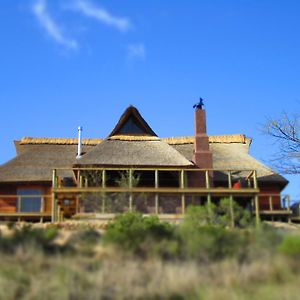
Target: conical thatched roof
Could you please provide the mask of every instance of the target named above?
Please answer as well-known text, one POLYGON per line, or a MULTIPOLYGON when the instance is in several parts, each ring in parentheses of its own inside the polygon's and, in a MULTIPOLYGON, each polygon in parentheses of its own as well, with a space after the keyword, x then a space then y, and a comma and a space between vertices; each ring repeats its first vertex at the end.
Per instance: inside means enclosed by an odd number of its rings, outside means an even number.
POLYGON ((81 158, 77 160, 77 165, 98 165, 105 166, 103 165, 118 166, 149 166, 172 167, 186 167, 193 166, 192 162, 188 160, 175 149, 159 139, 153 140, 133 140, 111 139, 107 139, 81 158))
POLYGON ((91 151, 78 160, 76 164, 81 166, 85 165, 104 166, 146 166, 169 167, 186 167, 193 166, 192 162, 188 160, 172 147, 168 144, 157 137, 157 136, 134 106, 129 106, 124 113, 108 138, 98 145, 91 151))

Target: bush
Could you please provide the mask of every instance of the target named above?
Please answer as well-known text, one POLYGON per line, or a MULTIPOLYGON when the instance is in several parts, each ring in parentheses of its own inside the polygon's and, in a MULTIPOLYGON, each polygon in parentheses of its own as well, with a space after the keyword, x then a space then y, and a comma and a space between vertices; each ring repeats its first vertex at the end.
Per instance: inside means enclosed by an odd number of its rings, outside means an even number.
MULTIPOLYGON (((185 223, 191 223, 196 227, 200 226, 209 225, 217 225, 225 227, 228 227, 232 225, 230 202, 230 198, 223 198, 218 205, 211 203, 210 205, 206 204, 201 206, 189 206, 187 209, 187 213, 185 217, 185 223)), ((245 228, 253 225, 253 218, 250 211, 247 210, 234 201, 232 201, 233 217, 233 225, 238 227, 245 228)))
POLYGON ((1 237, 0 242, 0 250, 7 253, 15 253, 19 247, 25 247, 32 246, 40 249, 44 251, 49 253, 57 251, 57 246, 55 246, 53 242, 56 237, 58 233, 58 229, 53 227, 47 229, 37 228, 32 228, 29 224, 20 228, 15 228, 10 236, 1 237))
POLYGON ((240 260, 246 252, 246 248, 248 247, 249 241, 248 237, 246 233, 238 230, 229 230, 220 226, 213 226, 209 225, 198 227, 194 227, 190 224, 186 224, 179 229, 181 244, 181 253, 184 258, 191 258, 203 261, 217 260, 221 260, 227 257, 237 256, 235 257, 240 260))
MULTIPOLYGON (((233 225, 239 227, 243 228, 251 226, 254 224, 253 219, 253 217, 250 211, 242 207, 236 202, 232 200, 233 221, 233 225)), ((232 221, 231 218, 232 218, 230 208, 230 201, 232 201, 228 198, 223 198, 220 202, 216 210, 218 222, 220 225, 227 226, 231 226, 232 221)))
POLYGON ((138 213, 127 213, 118 216, 108 224, 106 232, 103 237, 104 243, 117 245, 123 250, 131 252, 135 254, 145 255, 147 251, 150 252, 150 249, 145 249, 145 245, 154 248, 158 242, 165 240, 170 240, 174 235, 175 228, 171 224, 164 222, 160 222, 157 216, 144 217, 138 213))
MULTIPOLYGON (((202 260, 219 260, 227 257, 236 256, 238 260, 245 260, 251 243, 256 239, 252 236, 255 235, 255 231, 240 230, 234 229, 231 230, 227 229, 231 224, 231 219, 229 205, 229 199, 223 199, 218 206, 214 205, 192 206, 188 207, 184 221, 178 229, 179 237, 181 241, 180 244, 181 256, 188 258, 194 258, 202 260)), ((251 224, 251 216, 242 208, 238 204, 233 203, 235 225, 242 227, 251 224)))
POLYGON ((300 258, 300 235, 290 235, 286 237, 285 237, 281 244, 279 245, 278 249, 279 253, 286 255, 291 257, 300 258))

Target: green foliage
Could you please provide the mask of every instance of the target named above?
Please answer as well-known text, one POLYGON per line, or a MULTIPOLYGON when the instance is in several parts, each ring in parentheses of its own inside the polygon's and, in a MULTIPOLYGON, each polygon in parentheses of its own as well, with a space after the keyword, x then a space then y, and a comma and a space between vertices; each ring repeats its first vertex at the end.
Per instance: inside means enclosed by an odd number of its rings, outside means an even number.
POLYGON ((299 233, 298 235, 293 234, 293 235, 286 236, 278 248, 279 252, 283 254, 291 257, 300 258, 300 237, 299 233))
POLYGON ((108 224, 106 232, 104 236, 104 242, 117 245, 126 251, 131 251, 136 254, 145 254, 145 244, 152 245, 163 240, 169 240, 173 237, 174 233, 174 228, 171 224, 159 221, 158 217, 155 216, 143 217, 142 214, 136 213, 127 213, 116 217, 113 221, 108 224))
POLYGON ((34 247, 39 248, 46 252, 50 253, 56 250, 56 247, 53 242, 57 235, 58 231, 56 227, 51 227, 47 229, 37 228, 32 228, 29 224, 20 228, 15 228, 12 234, 8 236, 2 236, 0 240, 0 250, 4 252, 10 252, 15 253, 19 247, 34 247))
POLYGON ((252 226, 254 224, 252 215, 250 211, 242 207, 236 202, 232 200, 229 198, 225 198, 220 200, 220 202, 216 209, 216 214, 217 214, 216 218, 218 219, 218 223, 222 225, 223 226, 230 226, 232 222, 232 213, 233 215, 233 225, 239 227, 245 228, 246 227, 252 226), (231 204, 232 206, 232 212, 231 209, 231 204))
POLYGON ((234 256, 239 259, 242 259, 246 250, 245 250, 249 244, 249 240, 246 233, 238 230, 229 230, 221 226, 213 226, 209 225, 201 226, 193 226, 193 223, 185 223, 179 229, 179 235, 181 242, 181 254, 183 258, 191 258, 203 261, 217 260, 221 260, 227 257, 232 257, 234 256))
POLYGON ((253 218, 250 212, 244 208, 243 208, 234 201, 232 201, 232 210, 231 207, 231 201, 228 197, 223 199, 222 198, 220 202, 217 206, 214 203, 195 206, 189 206, 187 209, 187 213, 185 217, 184 224, 191 224, 191 226, 197 227, 207 225, 216 225, 225 227, 234 226, 245 228, 253 225, 253 218))
POLYGON ((107 299, 262 299, 297 299, 299 294, 300 266, 300 235, 286 230, 279 230, 269 226, 262 226, 259 230, 252 228, 232 228, 217 221, 213 225, 200 222, 198 217, 202 215, 202 209, 190 208, 186 221, 175 226, 160 221, 155 217, 144 217, 139 214, 130 213, 119 216, 109 224, 105 234, 87 226, 72 231, 67 227, 66 233, 61 225, 60 231, 53 226, 46 228, 37 228, 33 226, 20 227, 19 223, 7 231, 3 230, 0 240, 0 299, 107 299), (73 251, 62 251, 62 247, 54 246, 64 236, 68 237, 64 242, 66 247, 72 246, 73 251))

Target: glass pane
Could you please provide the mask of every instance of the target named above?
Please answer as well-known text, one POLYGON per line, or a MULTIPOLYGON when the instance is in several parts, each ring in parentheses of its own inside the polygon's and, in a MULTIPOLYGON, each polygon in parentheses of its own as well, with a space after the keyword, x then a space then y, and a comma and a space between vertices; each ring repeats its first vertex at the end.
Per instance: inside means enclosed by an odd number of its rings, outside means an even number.
POLYGON ((124 125, 120 130, 119 133, 122 134, 141 134, 145 133, 145 131, 137 125, 137 123, 131 118, 127 120, 127 121, 124 125))
POLYGON ((22 212, 40 212, 41 210, 41 194, 42 196, 41 190, 33 189, 18 189, 18 195, 21 196, 20 203, 19 211, 22 212))

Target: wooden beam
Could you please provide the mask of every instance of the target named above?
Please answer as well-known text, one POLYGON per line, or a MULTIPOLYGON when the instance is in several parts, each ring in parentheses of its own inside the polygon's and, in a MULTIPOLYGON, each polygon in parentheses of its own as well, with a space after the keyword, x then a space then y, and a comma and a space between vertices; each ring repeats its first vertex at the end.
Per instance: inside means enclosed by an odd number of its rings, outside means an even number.
POLYGON ((235 227, 234 214, 234 208, 233 197, 234 196, 230 195, 229 200, 230 216, 231 227, 233 228, 235 227))
POLYGON ((269 197, 269 207, 270 211, 273 211, 273 198, 271 194, 269 197))
POLYGON ((209 189, 210 187, 210 182, 209 171, 207 170, 206 169, 205 174, 206 188, 209 189))
POLYGON ((95 187, 85 188, 79 188, 69 187, 67 188, 58 188, 54 189, 54 192, 59 193, 97 193, 101 192, 112 193, 130 193, 128 192, 137 193, 160 193, 179 194, 183 193, 188 194, 196 194, 203 195, 212 194, 222 196, 229 196, 230 194, 242 196, 249 196, 254 195, 259 193, 259 189, 238 189, 216 188, 212 188, 208 189, 204 188, 171 188, 173 187, 167 188, 157 188, 135 187, 131 189, 119 187, 113 187, 99 188, 95 187))
POLYGON ((133 187, 132 184, 132 182, 133 172, 131 168, 129 171, 129 187, 130 191, 129 196, 129 211, 132 212, 133 206, 133 193, 131 191, 133 187))
POLYGON ((155 191, 156 189, 155 198, 155 214, 159 214, 159 193, 158 195, 157 190, 159 187, 159 174, 158 170, 155 170, 155 191))
POLYGON ((207 203, 209 218, 211 222, 212 220, 212 215, 213 215, 212 211, 212 207, 211 194, 208 194, 207 197, 207 203))
POLYGON ((228 188, 231 189, 232 187, 232 175, 231 171, 228 171, 228 188))
POLYGON ((257 172, 255 169, 253 172, 253 174, 254 188, 257 189, 258 189, 257 173, 257 172))
POLYGON ((255 212, 256 222, 256 226, 259 227, 260 225, 260 214, 259 203, 259 199, 258 195, 256 195, 254 196, 255 206, 255 212))
MULTIPOLYGON (((180 187, 183 191, 185 188, 185 172, 186 171, 182 170, 180 172, 180 187)), ((181 195, 181 213, 184 214, 185 214, 185 195, 183 192, 181 195)))
POLYGON ((56 222, 56 213, 55 215, 56 209, 56 205, 57 199, 55 189, 57 189, 57 182, 56 180, 57 176, 57 172, 55 168, 52 173, 52 197, 51 214, 51 221, 52 223, 56 222))
MULTIPOLYGON (((106 202, 105 204, 106 198, 106 193, 103 193, 102 191, 101 198, 102 202, 101 209, 102 213, 105 213, 105 208, 106 202)), ((104 168, 102 171, 102 190, 105 190, 106 188, 106 171, 104 168)))

